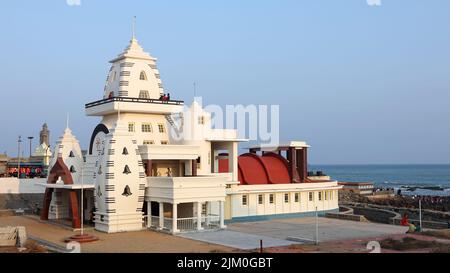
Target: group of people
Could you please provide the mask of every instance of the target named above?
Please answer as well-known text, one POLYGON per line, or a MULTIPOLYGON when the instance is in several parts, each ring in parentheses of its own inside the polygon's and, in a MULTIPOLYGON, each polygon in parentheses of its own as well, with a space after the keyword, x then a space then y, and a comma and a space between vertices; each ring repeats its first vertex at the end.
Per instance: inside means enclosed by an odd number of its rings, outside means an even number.
POLYGON ((434 205, 435 204, 443 204, 447 202, 446 198, 441 196, 425 196, 415 195, 411 197, 415 200, 421 200, 422 203, 430 204, 434 205))
POLYGON ((405 233, 410 233, 421 232, 422 230, 420 226, 419 225, 417 226, 411 223, 409 223, 409 217, 407 213, 404 213, 400 223, 403 226, 407 226, 409 227, 407 232, 405 233))
POLYGON ((166 93, 168 94, 162 94, 159 99, 159 100, 166 101, 170 101, 170 93, 166 93))

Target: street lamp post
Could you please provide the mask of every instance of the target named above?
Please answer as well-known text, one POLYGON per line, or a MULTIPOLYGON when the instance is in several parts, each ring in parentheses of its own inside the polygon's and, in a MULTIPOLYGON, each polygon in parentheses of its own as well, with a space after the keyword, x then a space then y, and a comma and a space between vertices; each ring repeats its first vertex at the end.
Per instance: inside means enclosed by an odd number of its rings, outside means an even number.
POLYGON ((20 145, 22 141, 21 136, 19 136, 18 139, 18 179, 20 179, 20 145))
POLYGON ((35 138, 31 136, 29 136, 29 138, 28 136, 29 141, 30 157, 29 155, 30 159, 32 155, 32 140, 35 138))

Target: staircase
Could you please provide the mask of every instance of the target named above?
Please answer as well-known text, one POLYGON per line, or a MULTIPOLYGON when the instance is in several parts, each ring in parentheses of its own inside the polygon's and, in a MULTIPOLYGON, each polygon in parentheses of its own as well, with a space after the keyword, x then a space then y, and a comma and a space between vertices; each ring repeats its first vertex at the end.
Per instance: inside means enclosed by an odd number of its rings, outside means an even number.
MULTIPOLYGON (((173 118, 172 115, 165 115, 166 120, 167 120, 173 129, 177 137, 178 137, 180 136, 180 132, 179 127, 181 127, 177 124, 176 123, 173 118)), ((181 115, 178 116, 181 117, 181 115)))

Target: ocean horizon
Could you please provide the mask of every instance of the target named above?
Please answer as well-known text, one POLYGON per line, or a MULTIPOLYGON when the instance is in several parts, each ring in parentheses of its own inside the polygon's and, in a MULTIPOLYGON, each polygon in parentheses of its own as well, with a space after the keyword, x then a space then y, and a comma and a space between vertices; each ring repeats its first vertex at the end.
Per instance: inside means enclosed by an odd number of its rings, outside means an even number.
POLYGON ((322 171, 336 180, 346 182, 373 182, 376 187, 387 188, 401 189, 403 194, 414 195, 429 195, 450 196, 450 164, 311 164, 309 168, 312 171, 322 171))

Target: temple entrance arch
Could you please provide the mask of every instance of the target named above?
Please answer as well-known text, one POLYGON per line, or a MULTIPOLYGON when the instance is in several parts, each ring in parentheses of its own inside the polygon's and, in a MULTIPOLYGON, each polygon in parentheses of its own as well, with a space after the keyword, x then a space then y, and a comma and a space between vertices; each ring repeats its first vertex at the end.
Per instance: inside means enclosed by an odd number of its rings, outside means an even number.
POLYGON ((78 209, 79 205, 77 193, 75 189, 68 187, 56 187, 58 181, 61 180, 64 186, 74 185, 72 175, 69 169, 65 164, 62 158, 58 157, 56 162, 50 171, 47 182, 47 186, 45 191, 43 209, 41 213, 41 220, 49 220, 50 207, 53 195, 55 190, 62 191, 67 191, 68 196, 69 208, 69 212, 68 214, 72 222, 72 228, 81 228, 81 221, 78 209))

